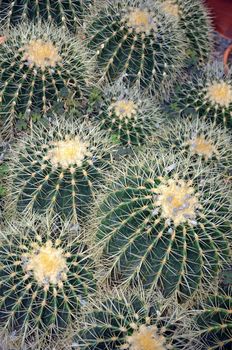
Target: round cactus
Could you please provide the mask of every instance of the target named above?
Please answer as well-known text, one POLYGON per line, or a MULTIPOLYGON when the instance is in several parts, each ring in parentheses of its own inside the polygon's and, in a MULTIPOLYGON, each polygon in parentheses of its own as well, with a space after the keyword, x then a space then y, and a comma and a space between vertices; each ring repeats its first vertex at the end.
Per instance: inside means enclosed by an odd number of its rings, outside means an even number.
POLYGON ((198 118, 192 118, 191 116, 183 120, 183 118, 176 119, 174 124, 172 120, 161 127, 158 138, 157 135, 153 138, 152 145, 158 149, 161 147, 168 152, 169 151, 189 157, 190 155, 192 158, 192 165, 196 167, 195 163, 202 162, 202 165, 211 165, 215 170, 230 171, 232 162, 231 143, 232 141, 231 136, 227 131, 209 121, 205 121, 198 118))
POLYGON ((210 295, 208 299, 203 304, 202 310, 200 312, 197 318, 197 323, 200 330, 201 338, 204 345, 204 350, 227 350, 231 349, 232 341, 232 294, 231 290, 227 293, 222 292, 214 295, 210 295))
POLYGON ((63 91, 72 89, 73 93, 78 97, 84 93, 90 76, 91 62, 77 37, 75 38, 62 29, 57 28, 50 24, 45 24, 39 23, 35 25, 26 23, 11 29, 4 43, 0 45, 0 115, 4 118, 6 129, 11 128, 17 118, 23 115, 31 115, 34 113, 39 113, 46 115, 53 104, 62 100, 63 91))
POLYGON ((82 310, 84 315, 80 330, 77 334, 74 344, 78 349, 89 350, 116 349, 145 350, 149 350, 188 349, 190 339, 194 339, 194 332, 186 310, 179 310, 176 306, 174 311, 170 306, 170 300, 168 308, 168 302, 159 297, 151 301, 143 295, 134 291, 130 293, 126 293, 119 290, 117 293, 108 293, 108 297, 102 298, 98 302, 94 301, 93 305, 91 305, 82 310))
POLYGON ((211 22, 208 12, 203 4, 201 0, 161 0, 161 8, 165 13, 169 15, 176 20, 182 29, 183 29, 188 40, 189 48, 188 53, 190 57, 199 62, 202 63, 208 59, 212 49, 213 43, 211 22))
POLYGON ((81 124, 66 122, 60 122, 57 120, 48 130, 44 127, 35 127, 32 136, 25 138, 16 150, 12 155, 13 168, 11 193, 13 193, 12 199, 16 204, 19 212, 27 209, 39 212, 43 212, 48 211, 52 213, 58 213, 64 217, 77 221, 83 219, 87 213, 93 199, 94 193, 104 178, 105 173, 111 160, 111 154, 110 149, 104 136, 97 128, 91 127, 85 122, 81 124))
POLYGON ((78 24, 82 19, 84 14, 90 6, 92 2, 91 0, 41 0, 43 1, 33 0, 28 1, 26 0, 2 0, 0 3, 0 19, 5 22, 8 26, 17 24, 26 20, 32 21, 40 19, 40 18, 46 21, 50 21, 53 20, 56 24, 60 26, 67 27, 70 29, 75 30, 78 24))
POLYGON ((223 68, 217 65, 213 65, 212 67, 207 67, 204 71, 197 75, 193 75, 190 79, 177 88, 178 90, 176 100, 178 108, 183 112, 187 110, 192 110, 199 113, 200 117, 204 119, 212 119, 216 123, 221 123, 230 128, 232 127, 232 85, 231 72, 225 75, 223 68))
POLYGON ((86 21, 87 25, 86 32, 89 47, 95 52, 103 78, 113 80, 122 74, 126 74, 132 84, 135 84, 142 88, 154 88, 158 91, 167 94, 168 87, 171 86, 183 65, 185 54, 186 45, 183 41, 183 33, 178 27, 175 20, 164 14, 161 10, 157 2, 146 0, 126 0, 125 2, 108 0, 101 6, 96 6, 92 15, 86 21))
POLYGON ((156 107, 153 100, 140 93, 138 89, 135 87, 130 88, 120 80, 112 86, 106 86, 103 92, 103 96, 96 117, 102 129, 107 131, 113 140, 123 145, 141 145, 152 135, 157 128, 157 124, 161 121, 161 113, 158 107, 156 107))
POLYGON ((193 172, 191 165, 191 159, 172 158, 171 152, 160 154, 155 150, 151 150, 146 161, 139 157, 134 167, 129 164, 123 175, 113 183, 100 207, 100 223, 97 228, 96 241, 102 250, 101 257, 106 273, 106 277, 112 284, 116 280, 124 285, 142 283, 146 289, 153 289, 159 288, 165 296, 174 294, 180 302, 184 302, 193 295, 208 287, 220 269, 222 263, 229 259, 231 239, 230 204, 225 192, 229 189, 218 179, 210 175, 210 171, 204 171, 200 165, 196 166, 193 172))
POLYGON ((88 296, 95 292, 95 283, 92 262, 89 257, 88 251, 81 239, 68 223, 61 223, 50 219, 32 216, 18 221, 14 221, 1 231, 0 262, 0 274, 1 278, 0 287, 0 327, 2 332, 9 336, 13 334, 23 342, 32 341, 38 350, 37 340, 43 350, 42 341, 52 340, 62 331, 69 328, 74 319, 80 316, 80 309, 86 302, 88 296))

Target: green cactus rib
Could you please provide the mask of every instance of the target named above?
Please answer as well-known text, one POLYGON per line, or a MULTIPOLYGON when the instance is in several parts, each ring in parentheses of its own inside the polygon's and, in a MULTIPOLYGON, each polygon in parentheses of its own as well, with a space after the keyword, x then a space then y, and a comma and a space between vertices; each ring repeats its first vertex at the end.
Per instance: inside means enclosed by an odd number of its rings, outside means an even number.
POLYGON ((213 122, 204 120, 198 117, 188 116, 186 119, 175 117, 175 124, 172 119, 163 125, 163 127, 159 128, 156 135, 151 142, 153 147, 158 149, 161 147, 167 152, 171 150, 173 152, 187 157, 192 156, 192 165, 196 167, 196 163, 201 162, 202 166, 212 166, 211 171, 230 171, 232 162, 231 143, 232 142, 231 135, 225 129, 220 126, 215 126, 213 122))
POLYGON ((174 20, 170 16, 166 16, 161 12, 157 3, 144 0, 132 1, 134 0, 127 0, 122 3, 119 1, 108 1, 102 6, 96 6, 95 10, 92 14, 86 21, 86 35, 89 46, 96 54, 98 65, 102 73, 102 77, 110 80, 114 80, 122 74, 126 74, 132 84, 136 84, 143 88, 147 88, 156 89, 166 95, 183 66, 186 46, 183 40, 183 32, 179 29, 174 20))
POLYGON ((104 298, 100 303, 95 301, 92 308, 83 309, 83 320, 81 324, 80 330, 76 335, 74 344, 78 347, 84 350, 123 349, 157 350, 172 349, 188 349, 189 344, 190 334, 192 339, 194 338, 193 329, 187 317, 188 312, 178 312, 168 311, 164 301, 157 302, 154 298, 152 303, 148 302, 145 297, 139 294, 134 290, 130 296, 120 291, 116 294, 104 298), (177 320, 181 313, 182 317, 177 320))
POLYGON ((145 143, 148 138, 157 130, 158 125, 161 120, 161 112, 158 106, 155 105, 154 101, 145 95, 140 93, 139 89, 134 87, 130 88, 126 84, 121 81, 117 81, 114 85, 106 86, 103 92, 103 96, 100 103, 99 110, 96 115, 96 119, 99 123, 102 130, 106 130, 109 135, 119 143, 126 146, 132 146, 134 145, 139 146, 145 143))
POLYGON ((22 143, 12 155, 14 173, 12 175, 12 186, 9 191, 12 195, 10 200, 16 205, 18 210, 21 211, 29 209, 38 212, 43 212, 48 211, 52 213, 58 213, 62 216, 76 221, 84 219, 89 211, 95 192, 103 181, 111 162, 111 151, 112 147, 108 145, 107 140, 101 132, 97 128, 91 127, 84 123, 80 124, 67 122, 60 123, 57 121, 51 126, 49 131, 45 128, 35 128, 32 136, 22 141, 22 143))
POLYGON ((1 278, 0 287, 0 330, 9 334, 13 333, 22 340, 22 345, 29 340, 39 341, 43 349, 42 342, 54 339, 62 331, 71 326, 74 319, 80 315, 80 309, 86 303, 87 297, 95 292, 95 281, 93 275, 93 264, 83 241, 78 234, 71 231, 71 226, 67 223, 57 223, 56 219, 52 220, 33 216, 24 218, 20 221, 15 220, 1 231, 0 264, 0 274, 1 278))
POLYGON ((97 229, 96 241, 102 249, 102 260, 107 279, 113 283, 116 279, 119 283, 128 284, 141 283, 147 288, 151 290, 159 288, 166 297, 173 294, 182 302, 186 300, 202 288, 206 289, 217 275, 223 262, 229 261, 230 256, 231 232, 229 201, 226 195, 225 185, 214 178, 210 178, 209 172, 204 173, 199 165, 194 172, 188 170, 192 160, 185 161, 180 158, 172 163, 169 151, 169 164, 165 155, 158 156, 157 151, 150 151, 150 159, 145 162, 139 159, 135 168, 128 164, 128 169, 124 173, 111 187, 99 210, 100 223, 97 229), (157 152, 157 158, 153 154, 157 152))
POLYGON ((207 10, 202 1, 198 0, 161 0, 161 9, 167 14, 176 19, 181 28, 183 29, 188 40, 189 49, 188 50, 189 55, 193 57, 197 62, 202 63, 206 62, 208 60, 213 48, 213 39, 211 21, 210 16, 207 10))
POLYGON ((222 292, 218 294, 209 296, 209 298, 203 304, 202 309, 197 317, 196 321, 201 333, 202 341, 204 344, 204 349, 209 350, 230 350, 232 343, 232 295, 231 290, 227 293, 222 292))
POLYGON ((211 120, 216 124, 222 124, 228 128, 232 128, 232 119, 231 115, 232 111, 232 85, 231 72, 225 75, 223 67, 219 65, 214 65, 207 67, 205 70, 198 74, 194 74, 185 82, 177 86, 176 93, 176 100, 175 100, 177 107, 181 113, 185 114, 187 112, 191 111, 197 112, 202 119, 207 120, 211 120))
POLYGON ((83 18, 84 14, 92 3, 92 1, 90 0, 26 0, 2 0, 0 4, 0 18, 4 22, 9 26, 15 25, 22 22, 26 20, 32 21, 40 19, 47 21, 53 21, 59 26, 67 27, 72 30, 75 31, 78 25, 83 18))
POLYGON ((5 41, 0 47, 0 106, 1 110, 0 114, 6 124, 5 128, 10 128, 21 115, 30 115, 34 113, 40 113, 45 116, 53 105, 62 100, 62 90, 71 90, 77 98, 85 93, 91 68, 91 64, 84 49, 77 37, 74 37, 61 28, 57 28, 51 24, 45 24, 39 23, 35 25, 27 23, 24 23, 19 26, 11 29, 7 36, 5 41))

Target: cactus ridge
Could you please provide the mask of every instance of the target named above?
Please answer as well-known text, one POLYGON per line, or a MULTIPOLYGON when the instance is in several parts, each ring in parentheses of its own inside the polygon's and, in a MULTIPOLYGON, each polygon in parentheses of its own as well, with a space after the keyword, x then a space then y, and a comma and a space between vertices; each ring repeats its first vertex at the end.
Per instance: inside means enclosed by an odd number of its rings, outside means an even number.
POLYGON ((14 172, 9 190, 12 204, 17 207, 20 212, 28 209, 37 212, 43 212, 58 213, 62 216, 77 221, 84 219, 90 208, 95 192, 103 181, 111 161, 111 151, 112 147, 108 145, 108 141, 100 131, 95 127, 90 127, 85 121, 81 124, 62 121, 57 120, 49 130, 44 127, 35 128, 32 136, 25 139, 12 155, 14 172))
POLYGON ((91 4, 91 0, 44 0, 40 1, 36 0, 2 0, 0 4, 0 17, 3 22, 9 26, 16 25, 26 20, 35 21, 39 19, 43 19, 45 21, 53 21, 59 26, 67 27, 74 32, 81 21, 85 12, 91 4))
POLYGON ((148 138, 156 131, 161 119, 161 111, 149 97, 143 94, 135 87, 130 88, 127 83, 123 83, 121 79, 112 85, 106 86, 103 92, 103 97, 96 118, 100 125, 101 129, 105 130, 120 143, 123 145, 132 146, 134 145, 139 146, 145 143, 148 138))
POLYGON ((232 125, 231 110, 232 112, 232 87, 231 70, 226 75, 224 72, 224 68, 219 65, 209 66, 198 75, 194 74, 190 79, 177 88, 176 99, 177 105, 180 111, 184 113, 191 110, 198 113, 201 118, 206 120, 210 119, 216 124, 222 124, 230 129, 232 125))
POLYGON ((46 217, 42 218, 35 216, 18 221, 14 221, 1 230, 0 265, 1 284, 0 301, 0 329, 10 335, 13 331, 21 339, 22 345, 33 338, 36 344, 39 339, 39 345, 43 348, 41 338, 45 341, 52 340, 68 327, 80 314, 80 309, 84 304, 87 296, 94 293, 96 287, 93 272, 93 265, 87 249, 80 236, 73 233, 69 223, 59 224, 56 219, 48 221, 46 217))
POLYGON ((141 1, 127 0, 122 3, 119 1, 107 1, 101 6, 96 6, 94 11, 86 21, 86 33, 89 46, 96 54, 99 67, 102 73, 102 77, 111 80, 115 80, 122 74, 127 75, 131 84, 135 84, 142 88, 150 88, 166 94, 176 78, 184 64, 185 52, 186 45, 183 41, 182 31, 178 27, 175 22, 169 16, 165 16, 161 11, 158 3, 145 0, 141 1))
POLYGON ((134 167, 129 164, 123 175, 113 183, 101 205, 98 214, 100 223, 96 229, 96 241, 102 249, 101 257, 107 279, 112 283, 116 281, 125 285, 141 283, 149 290, 159 288, 166 297, 173 294, 182 302, 193 296, 197 291, 206 290, 217 275, 223 263, 229 262, 231 251, 231 240, 230 236, 231 228, 229 204, 229 200, 226 195, 226 189, 224 184, 214 177, 210 179, 208 173, 204 173, 200 165, 196 166, 195 173, 187 169, 192 161, 176 160, 172 161, 169 153, 169 163, 166 158, 162 160, 151 151, 145 162, 139 159, 134 167))
POLYGON ((86 90, 89 80, 92 63, 78 38, 71 35, 63 29, 55 27, 51 24, 43 24, 40 22, 35 25, 34 24, 24 23, 17 27, 11 29, 5 41, 0 47, 0 99, 1 115, 5 124, 5 129, 12 129, 16 120, 25 115, 31 115, 35 112, 45 116, 54 104, 62 101, 63 94, 64 90, 72 91, 76 97, 81 97, 86 90))

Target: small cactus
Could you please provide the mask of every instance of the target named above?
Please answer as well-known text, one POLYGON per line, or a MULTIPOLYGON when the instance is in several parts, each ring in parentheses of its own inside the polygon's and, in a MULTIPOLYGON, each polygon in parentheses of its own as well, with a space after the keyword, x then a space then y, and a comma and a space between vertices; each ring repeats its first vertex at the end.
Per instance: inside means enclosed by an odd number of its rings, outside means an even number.
POLYGON ((207 300, 203 302, 202 309, 199 313, 197 320, 197 324, 200 331, 201 337, 201 341, 204 345, 204 350, 230 350, 232 345, 232 291, 229 289, 228 293, 220 292, 214 295, 210 295, 207 300))
POLYGON ((178 23, 185 33, 188 40, 189 49, 188 50, 190 56, 200 63, 203 63, 208 60, 213 46, 213 40, 211 22, 209 14, 202 1, 200 0, 161 0, 161 9, 167 14, 176 19, 178 23))
POLYGON ((177 88, 177 93, 176 100, 177 106, 181 112, 185 113, 185 111, 190 110, 199 113, 200 117, 204 119, 210 119, 215 123, 219 123, 231 128, 232 126, 232 83, 231 72, 225 75, 223 68, 217 65, 212 65, 211 67, 207 67, 204 71, 196 75, 194 75, 184 83, 182 82, 177 88))
POLYGON ((102 73, 102 77, 110 80, 114 80, 122 74, 127 75, 131 83, 137 85, 142 88, 148 88, 155 89, 161 93, 167 94, 168 89, 173 83, 182 68, 184 63, 186 45, 183 41, 184 34, 178 27, 175 20, 164 14, 156 1, 142 0, 126 0, 125 2, 108 0, 101 5, 94 7, 95 10, 86 21, 86 35, 89 46, 96 54, 98 65, 102 73))
POLYGON ((170 151, 187 157, 191 156, 192 160, 192 166, 196 166, 197 161, 206 166, 210 165, 217 171, 228 171, 231 169, 232 159, 231 147, 232 139, 230 134, 225 130, 219 126, 215 126, 212 122, 203 120, 199 118, 192 118, 191 116, 185 119, 181 118, 177 119, 175 117, 175 123, 171 120, 167 123, 159 128, 160 132, 158 138, 157 135, 153 137, 152 145, 158 149, 162 147, 166 152, 170 151))
POLYGON ((89 59, 78 38, 71 35, 61 28, 57 28, 50 24, 44 24, 40 23, 35 24, 24 23, 17 27, 11 29, 7 35, 4 43, 0 45, 0 114, 3 118, 6 129, 10 129, 14 126, 15 120, 19 119, 21 115, 30 115, 37 113, 47 114, 52 105, 62 100, 63 90, 71 90, 76 97, 81 96, 84 92, 89 80, 91 67, 92 63, 89 59))
POLYGON ((93 199, 94 194, 99 185, 103 180, 108 166, 111 160, 111 146, 108 146, 108 141, 98 129, 90 126, 85 122, 81 123, 71 123, 67 121, 61 121, 57 120, 48 130, 44 127, 35 127, 33 134, 29 137, 24 139, 12 155, 13 169, 11 194, 12 200, 16 204, 19 211, 28 209, 37 212, 44 212, 48 210, 51 213, 58 213, 62 216, 77 221, 83 219, 87 213, 93 199))
POLYGON ((87 301, 87 297, 95 292, 95 283, 92 262, 80 235, 73 231, 70 224, 60 222, 57 218, 51 221, 50 219, 33 216, 14 221, 1 230, 0 263, 0 331, 7 336, 14 334, 21 342, 22 349, 27 342, 34 342, 34 349, 45 349, 43 343, 56 338, 61 331, 65 331, 80 314, 80 309, 87 301))
POLYGON ((103 92, 103 96, 97 113, 96 118, 100 125, 101 129, 106 130, 113 140, 115 137, 115 141, 126 146, 137 145, 139 146, 145 142, 157 129, 157 125, 161 119, 161 113, 158 107, 156 107, 154 101, 145 95, 140 93, 138 89, 134 87, 130 88, 120 80, 111 86, 106 86, 103 92))
POLYGON ((211 282, 217 276, 223 262, 228 261, 231 253, 231 221, 229 199, 226 194, 228 188, 218 179, 205 170, 198 164, 193 171, 191 164, 191 159, 182 159, 179 155, 173 158, 170 151, 163 154, 151 149, 146 158, 139 157, 133 166, 128 164, 127 169, 122 171, 122 176, 114 181, 99 209, 99 221, 95 240, 101 248, 100 257, 104 265, 105 277, 111 283, 133 284, 142 283, 146 289, 152 290, 159 288, 165 296, 174 294, 180 302, 185 302, 190 297, 209 287, 211 282))
POLYGON ((89 0, 29 0, 31 1, 23 0, 4 0, 0 2, 0 19, 9 26, 16 25, 27 20, 32 21, 40 19, 47 21, 53 21, 59 26, 67 27, 72 30, 75 31, 78 25, 83 18, 84 13, 85 13, 93 1, 89 0))
POLYGON ((180 310, 175 305, 175 310, 170 305, 170 301, 164 300, 159 296, 150 300, 142 294, 135 291, 128 293, 120 291, 111 293, 106 297, 95 300, 83 310, 83 321, 81 324, 80 331, 76 334, 74 345, 76 344, 77 349, 90 350, 112 349, 131 350, 168 350, 189 349, 189 341, 195 337, 192 325, 186 310, 180 310))

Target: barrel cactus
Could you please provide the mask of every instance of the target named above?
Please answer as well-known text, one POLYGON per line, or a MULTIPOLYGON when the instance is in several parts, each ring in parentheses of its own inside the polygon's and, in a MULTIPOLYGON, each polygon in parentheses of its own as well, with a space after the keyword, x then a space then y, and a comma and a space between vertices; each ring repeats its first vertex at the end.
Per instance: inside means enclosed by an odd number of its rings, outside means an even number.
POLYGON ((154 88, 161 93, 163 91, 167 96, 167 89, 171 86, 180 70, 183 66, 186 46, 183 40, 184 34, 178 27, 175 20, 164 14, 160 9, 158 2, 146 0, 127 0, 122 2, 118 0, 108 0, 95 7, 93 12, 86 21, 86 34, 89 47, 95 52, 102 75, 104 79, 114 80, 122 74, 126 74, 130 80, 131 84, 135 84, 142 88, 154 88))
POLYGON ((33 343, 35 349, 45 349, 44 343, 54 339, 71 326, 73 322, 80 314, 80 310, 87 301, 87 297, 93 294, 96 288, 93 272, 93 265, 87 249, 80 236, 68 223, 62 223, 56 219, 52 220, 35 216, 29 217, 14 221, 1 230, 0 263, 0 328, 2 333, 9 337, 12 333, 21 343, 22 349, 26 343, 33 343))
POLYGON ((12 167, 13 171, 10 192, 11 199, 14 208, 16 203, 18 211, 31 210, 38 212, 44 212, 57 213, 66 218, 76 221, 82 220, 86 215, 90 207, 95 192, 98 188, 106 175, 112 156, 111 151, 111 146, 108 146, 108 141, 104 136, 97 128, 89 126, 87 122, 80 123, 60 122, 58 120, 48 129, 45 127, 35 127, 32 136, 25 138, 12 154, 12 167))
POLYGON ((172 158, 171 151, 162 154, 151 148, 145 160, 140 155, 133 166, 129 164, 120 177, 114 181, 99 209, 99 220, 97 224, 95 241, 101 249, 100 256, 105 272, 105 278, 111 283, 120 283, 124 285, 142 283, 146 289, 151 290, 160 289, 165 296, 174 295, 180 302, 184 302, 197 293, 207 289, 218 273, 222 264, 228 262, 231 252, 231 220, 229 194, 225 184, 199 165, 192 169, 191 164, 191 159, 183 159, 179 156, 172 158))
POLYGON ((232 162, 231 143, 232 141, 231 136, 227 131, 219 126, 215 126, 212 122, 203 120, 200 118, 194 118, 190 116, 186 119, 180 118, 175 118, 175 123, 171 120, 160 128, 159 137, 153 136, 152 145, 158 149, 161 147, 168 152, 169 151, 189 157, 189 154, 192 158, 192 165, 195 166, 197 162, 202 162, 202 165, 211 166, 217 171, 230 171, 232 162))
POLYGON ((197 317, 197 323, 200 330, 201 340, 204 345, 204 350, 227 350, 231 349, 232 341, 232 292, 231 289, 228 293, 222 292, 217 293, 214 295, 210 295, 207 300, 203 302, 202 309, 197 317))
POLYGON ((208 60, 210 54, 213 46, 211 22, 209 14, 202 1, 200 0, 161 0, 161 9, 167 14, 176 19, 178 23, 185 33, 188 40, 189 48, 188 50, 189 56, 200 63, 203 63, 208 60))
MULTIPOLYGON (((111 294, 106 297, 94 302, 83 309, 83 320, 80 326, 80 330, 76 335, 75 341, 73 345, 74 349, 92 350, 113 349, 150 350, 189 349, 190 339, 194 339, 194 333, 190 319, 186 310, 179 310, 175 305, 175 309, 170 307, 170 302, 164 301, 161 297, 156 297, 151 300, 145 298, 143 294, 135 292, 125 293, 120 290, 111 294)), ((194 347, 190 349, 198 349, 194 347)))
POLYGON ((106 86, 103 92, 103 96, 95 119, 99 122, 101 129, 106 130, 113 140, 123 145, 129 146, 134 145, 142 145, 157 129, 158 124, 161 120, 161 112, 152 99, 143 94, 135 87, 130 88, 120 80, 112 85, 106 86))
POLYGON ((31 115, 34 113, 39 113, 46 115, 53 104, 61 101, 64 90, 72 90, 76 97, 81 96, 84 92, 88 83, 92 64, 87 55, 78 38, 71 35, 63 29, 57 28, 51 24, 43 24, 40 22, 35 25, 34 24, 24 23, 17 27, 11 29, 8 33, 5 41, 0 46, 0 113, 5 123, 5 129, 11 129, 15 122, 22 115, 31 115))
POLYGON ((34 21, 35 20, 42 19, 46 21, 50 21, 53 20, 57 25, 70 28, 68 29, 76 30, 77 26, 81 21, 85 13, 88 9, 92 2, 91 0, 41 0, 43 1, 33 0, 28 1, 26 0, 2 0, 0 3, 0 18, 9 26, 17 24, 26 20, 34 21))
POLYGON ((177 88, 176 100, 177 106, 184 114, 188 109, 199 113, 200 117, 204 119, 212 119, 214 123, 220 123, 230 128, 232 127, 232 83, 231 72, 225 75, 223 67, 216 65, 212 65, 211 67, 207 67, 205 70, 189 79, 184 83, 182 82, 177 88))

